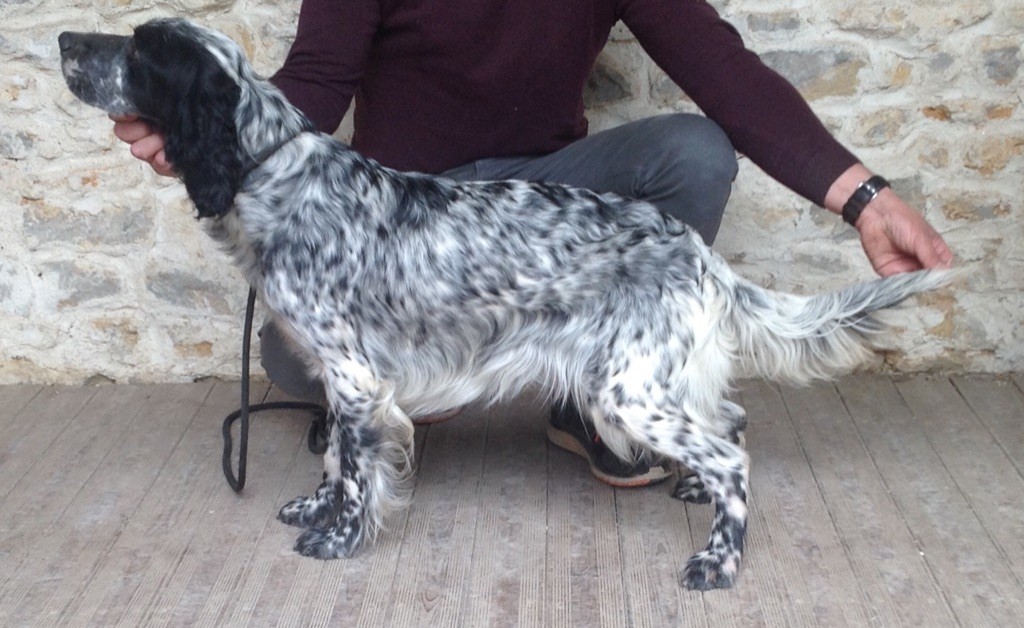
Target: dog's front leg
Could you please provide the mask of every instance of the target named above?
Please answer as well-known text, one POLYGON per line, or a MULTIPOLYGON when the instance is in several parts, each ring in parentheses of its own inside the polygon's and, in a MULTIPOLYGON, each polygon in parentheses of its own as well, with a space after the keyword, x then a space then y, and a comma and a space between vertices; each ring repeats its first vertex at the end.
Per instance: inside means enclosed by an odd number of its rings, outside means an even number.
POLYGON ((411 453, 411 424, 396 408, 366 367, 354 360, 326 369, 325 380, 331 410, 330 432, 325 460, 325 479, 313 496, 296 498, 282 508, 278 518, 286 523, 309 528, 298 539, 295 548, 300 554, 325 559, 352 556, 366 537, 375 534, 386 511, 398 501, 400 485, 408 473, 411 453))
POLYGON ((324 559, 353 556, 361 546, 367 531, 366 509, 370 498, 368 494, 367 466, 372 444, 363 441, 356 426, 358 421, 340 414, 333 412, 327 451, 324 456, 325 464, 325 479, 312 498, 299 498, 283 508, 279 516, 285 520, 290 509, 299 501, 300 520, 310 526, 297 540, 295 550, 303 555, 324 559))

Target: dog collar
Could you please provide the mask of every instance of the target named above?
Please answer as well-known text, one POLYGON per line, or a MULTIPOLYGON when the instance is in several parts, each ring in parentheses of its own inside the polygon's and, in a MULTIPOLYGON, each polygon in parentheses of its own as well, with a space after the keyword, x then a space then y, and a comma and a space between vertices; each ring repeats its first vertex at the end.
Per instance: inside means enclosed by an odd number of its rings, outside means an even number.
POLYGON ((242 172, 242 176, 244 177, 257 168, 274 154, 303 135, 309 133, 314 133, 315 131, 309 129, 305 129, 277 144, 272 145, 266 148, 255 155, 249 157, 243 167, 242 172))

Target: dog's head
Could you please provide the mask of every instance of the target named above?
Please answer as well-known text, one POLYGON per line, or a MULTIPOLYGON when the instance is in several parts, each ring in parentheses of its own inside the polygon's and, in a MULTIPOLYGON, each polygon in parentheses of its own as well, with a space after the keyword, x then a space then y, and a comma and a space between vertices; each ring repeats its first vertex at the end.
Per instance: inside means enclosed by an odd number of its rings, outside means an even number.
POLYGON ((300 132, 311 129, 310 123, 284 100, 280 93, 253 73, 239 46, 222 34, 182 19, 156 19, 137 27, 132 36, 64 32, 59 37, 63 73, 70 90, 84 102, 115 115, 136 115, 152 122, 165 134, 167 157, 181 175, 200 217, 218 217, 229 211, 245 172, 263 158, 269 150, 300 132))

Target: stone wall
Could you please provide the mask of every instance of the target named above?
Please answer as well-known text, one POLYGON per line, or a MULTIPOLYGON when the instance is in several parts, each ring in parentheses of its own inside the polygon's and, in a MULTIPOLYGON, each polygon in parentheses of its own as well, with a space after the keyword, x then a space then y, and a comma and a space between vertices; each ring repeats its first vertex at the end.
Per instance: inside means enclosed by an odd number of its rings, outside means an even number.
MULTIPOLYGON (((102 115, 77 103, 64 87, 58 71, 57 34, 64 29, 127 31, 130 26, 157 15, 184 14, 221 29, 240 41, 262 73, 271 73, 285 56, 293 31, 298 0, 177 0, 144 9, 140 2, 44 2, 40 0, 0 0, 0 61, 5 69, 0 79, 0 175, 5 193, 0 196, 0 382, 181 381, 205 376, 238 377, 241 320, 246 290, 237 273, 198 229, 181 184, 155 176, 114 139, 102 115)), ((1021 96, 1024 0, 920 0, 896 4, 872 0, 793 1, 718 0, 715 4, 766 62, 795 83, 829 127, 870 167, 887 175, 948 239, 968 274, 957 288, 924 298, 892 316, 899 329, 874 369, 1000 371, 1024 369, 1024 106, 1021 96)), ((770 287, 806 293, 836 287, 873 276, 853 232, 834 216, 791 194, 744 159, 717 248, 744 274, 770 287)), ((691 111, 696 108, 643 54, 627 30, 619 26, 598 62, 586 94, 594 131, 658 112, 691 111)))

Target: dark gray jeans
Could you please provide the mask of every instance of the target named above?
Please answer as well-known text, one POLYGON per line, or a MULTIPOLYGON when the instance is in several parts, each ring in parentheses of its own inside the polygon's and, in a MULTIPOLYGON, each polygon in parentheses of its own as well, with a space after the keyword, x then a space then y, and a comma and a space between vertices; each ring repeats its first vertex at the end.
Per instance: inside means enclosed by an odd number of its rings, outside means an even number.
MULTIPOLYGON (((444 172, 444 176, 459 180, 496 180, 515 179, 560 183, 647 201, 695 228, 709 245, 715 239, 737 170, 735 151, 722 130, 705 117, 687 114, 670 114, 640 120, 589 136, 553 153, 544 156, 485 159, 444 172)), ((261 363, 272 382, 290 396, 322 403, 324 395, 321 383, 309 377, 301 360, 292 351, 275 325, 268 320, 261 331, 261 363)))

